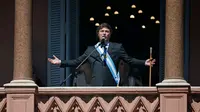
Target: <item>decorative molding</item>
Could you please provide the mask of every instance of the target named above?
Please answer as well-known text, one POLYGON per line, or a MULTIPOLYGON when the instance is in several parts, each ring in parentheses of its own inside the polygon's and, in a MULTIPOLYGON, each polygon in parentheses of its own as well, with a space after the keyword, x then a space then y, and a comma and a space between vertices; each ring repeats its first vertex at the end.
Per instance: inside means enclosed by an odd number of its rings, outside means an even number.
POLYGON ((200 97, 199 92, 197 93, 190 94, 188 103, 189 103, 190 108, 192 112, 200 112, 200 97))
POLYGON ((157 88, 155 87, 39 87, 38 90, 38 94, 53 94, 62 95, 73 94, 80 95, 78 94, 83 95, 84 93, 84 95, 88 94, 92 95, 90 94, 114 94, 112 93, 119 94, 157 94, 157 88))
POLYGON ((58 111, 59 112, 69 112, 73 111, 90 112, 96 111, 113 112, 117 111, 132 112, 138 111, 142 110, 150 112, 155 112, 159 111, 159 98, 157 97, 152 97, 150 98, 146 96, 140 96, 132 97, 133 99, 126 98, 122 96, 111 96, 111 100, 110 101, 106 101, 106 96, 105 98, 101 96, 94 96, 89 99, 86 101, 82 100, 84 99, 83 96, 73 96, 69 98, 64 99, 61 97, 56 96, 52 96, 45 102, 44 100, 42 103, 42 97, 40 97, 37 99, 38 109, 40 112, 46 112, 54 110, 54 109, 58 111))
POLYGON ((34 104, 34 94, 7 94, 7 111, 10 112, 34 112, 35 105, 34 104))
POLYGON ((6 112, 6 108, 7 100, 8 99, 4 98, 0 101, 0 112, 6 112))
POLYGON ((160 106, 162 112, 187 112, 187 95, 185 94, 161 94, 160 97, 160 104, 162 104, 161 107, 160 106))

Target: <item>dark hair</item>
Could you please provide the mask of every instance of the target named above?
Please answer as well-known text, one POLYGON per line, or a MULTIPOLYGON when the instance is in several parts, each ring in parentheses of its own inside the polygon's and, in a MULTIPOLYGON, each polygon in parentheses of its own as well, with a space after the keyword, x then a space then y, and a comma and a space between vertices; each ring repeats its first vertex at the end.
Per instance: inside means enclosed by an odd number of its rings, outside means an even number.
POLYGON ((104 23, 100 24, 97 28, 96 33, 98 37, 99 30, 101 30, 103 28, 108 28, 110 30, 110 34, 112 34, 112 30, 111 26, 107 23, 104 23))

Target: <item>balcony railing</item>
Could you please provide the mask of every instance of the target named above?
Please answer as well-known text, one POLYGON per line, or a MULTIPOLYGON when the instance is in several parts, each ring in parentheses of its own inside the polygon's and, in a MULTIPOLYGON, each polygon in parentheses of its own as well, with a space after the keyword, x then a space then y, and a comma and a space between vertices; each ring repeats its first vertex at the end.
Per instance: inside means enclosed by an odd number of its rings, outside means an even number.
POLYGON ((39 88, 37 99, 38 111, 41 112, 95 112, 158 112, 159 110, 159 95, 157 91, 156 87, 142 87, 138 88, 134 87, 119 87, 121 88, 111 87, 96 88, 90 87, 82 87, 80 88, 39 88))
MULTIPOLYGON (((33 98, 34 102, 32 106, 35 108, 35 112, 161 112, 161 107, 168 107, 164 103, 160 103, 161 97, 157 87, 38 87, 36 93, 34 94, 35 98, 33 98)), ((188 112, 200 112, 200 87, 191 87, 188 93, 188 98, 187 102, 188 106, 188 112)), ((16 107, 20 108, 20 105, 11 106, 8 101, 12 98, 8 96, 10 93, 7 93, 4 88, 0 88, 0 112, 6 112, 8 108, 16 108, 16 107)), ((175 97, 174 93, 167 93, 169 97, 175 97)), ((14 99, 21 98, 15 96, 14 99)), ((18 96, 21 93, 17 92, 18 96)), ((21 99, 22 102, 25 99, 21 99)), ((181 108, 181 101, 180 106, 181 108)), ((178 94, 180 93, 175 93, 178 94)), ((16 109, 11 109, 14 110, 16 109)))

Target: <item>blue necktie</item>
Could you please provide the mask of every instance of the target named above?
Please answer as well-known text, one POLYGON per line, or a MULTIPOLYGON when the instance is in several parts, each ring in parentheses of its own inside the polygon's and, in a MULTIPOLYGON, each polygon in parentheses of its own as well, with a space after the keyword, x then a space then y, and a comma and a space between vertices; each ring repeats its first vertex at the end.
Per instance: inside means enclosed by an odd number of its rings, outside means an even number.
POLYGON ((109 46, 105 45, 104 47, 104 51, 103 56, 104 56, 103 60, 104 66, 106 66, 106 62, 107 54, 107 47, 109 46))
POLYGON ((104 50, 104 60, 103 60, 105 67, 106 65, 106 57, 107 49, 105 45, 104 50))

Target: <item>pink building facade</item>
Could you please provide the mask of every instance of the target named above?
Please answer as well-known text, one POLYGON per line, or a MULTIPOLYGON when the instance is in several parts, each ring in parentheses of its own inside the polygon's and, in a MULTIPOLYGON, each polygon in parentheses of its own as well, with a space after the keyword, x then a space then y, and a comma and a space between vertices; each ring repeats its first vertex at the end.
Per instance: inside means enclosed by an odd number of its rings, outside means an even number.
MULTIPOLYGON (((0 30, 2 38, 1 50, 6 55, 2 55, 1 61, 2 73, 1 79, 2 86, 0 89, 0 111, 3 112, 199 112, 200 110, 200 90, 198 78, 198 48, 198 33, 198 18, 197 9, 200 4, 197 0, 191 3, 190 32, 190 49, 189 78, 188 83, 183 77, 184 67, 184 41, 183 39, 184 35, 183 31, 184 17, 184 0, 166 0, 165 29, 165 70, 164 75, 165 79, 154 87, 75 87, 40 87, 32 80, 32 63, 36 63, 39 67, 41 62, 46 63, 46 52, 39 57, 31 53, 45 51, 47 52, 45 44, 47 45, 47 38, 38 38, 41 37, 47 37, 47 7, 48 1, 17 0, 13 1, 5 1, 1 4, 3 11, 1 9, 0 13, 4 14, 4 18, 2 20, 2 27, 0 30), (37 48, 33 43, 37 42, 37 48), (44 13, 44 16, 39 15, 44 13)), ((45 74, 41 77, 45 78, 45 74)))

